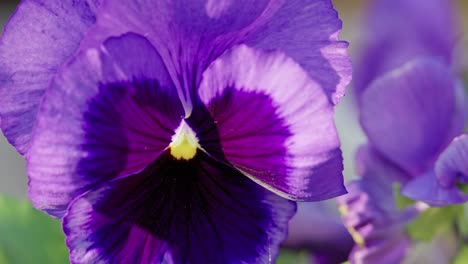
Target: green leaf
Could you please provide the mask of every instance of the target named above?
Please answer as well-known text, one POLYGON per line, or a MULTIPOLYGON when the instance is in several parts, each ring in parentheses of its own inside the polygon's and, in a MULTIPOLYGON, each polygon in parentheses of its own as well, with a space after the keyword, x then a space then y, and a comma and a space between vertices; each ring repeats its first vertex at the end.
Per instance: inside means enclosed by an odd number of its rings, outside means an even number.
POLYGON ((291 263, 298 264, 304 264, 311 263, 310 260, 310 254, 306 251, 297 251, 285 249, 281 249, 281 250, 276 262, 278 264, 293 264, 291 263))
POLYGON ((402 209, 405 208, 405 207, 415 203, 415 201, 402 195, 401 194, 401 185, 397 183, 393 184, 393 195, 395 203, 398 209, 402 209))
POLYGON ((455 258, 453 262, 453 264, 464 264, 468 263, 468 245, 465 244, 460 250, 455 258))
POLYGON ((441 232, 444 232, 453 228, 454 223, 458 220, 459 216, 463 211, 463 207, 459 205, 454 205, 441 208, 430 208, 424 212, 415 220, 407 226, 407 231, 411 238, 418 241, 431 241, 435 235, 441 232))
POLYGON ((43 213, 33 209, 29 202, 6 197, 0 194, 0 264, 15 264, 36 263, 61 264, 68 263, 68 251, 66 247, 63 233, 61 227, 60 221, 52 218, 43 213))
POLYGON ((458 216, 457 226, 460 233, 463 237, 468 237, 468 203, 466 203, 462 205, 463 207, 463 213, 460 213, 458 216))

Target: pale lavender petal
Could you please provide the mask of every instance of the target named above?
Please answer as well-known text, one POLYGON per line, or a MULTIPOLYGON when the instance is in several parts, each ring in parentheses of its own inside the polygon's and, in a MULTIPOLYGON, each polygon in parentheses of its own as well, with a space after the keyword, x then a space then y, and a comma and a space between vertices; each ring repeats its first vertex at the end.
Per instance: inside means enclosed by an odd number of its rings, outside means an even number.
POLYGON ((279 245, 286 235, 288 221, 295 212, 295 203, 280 197, 259 186, 237 171, 212 159, 200 150, 195 157, 188 161, 175 160, 167 152, 141 173, 124 178, 112 181, 78 198, 71 204, 68 212, 64 219, 64 230, 66 234, 72 263, 134 263, 139 264, 160 263, 165 258, 176 264, 221 263, 231 264, 244 263, 270 263, 275 261, 279 245))
POLYGON ((307 71, 314 80, 320 84, 333 103, 338 103, 340 98, 345 95, 345 89, 351 80, 351 62, 347 52, 348 43, 339 40, 339 34, 342 28, 342 23, 333 7, 332 1, 326 0, 312 0, 294 1, 288 0, 286 1, 272 1, 273 3, 282 2, 283 4, 261 30, 249 37, 246 43, 254 47, 271 50, 279 49, 296 61, 307 71))
POLYGON ((456 84, 454 76, 446 66, 436 60, 428 59, 418 59, 410 62, 399 68, 384 75, 372 83, 362 96, 360 121, 371 143, 381 154, 404 170, 413 175, 418 175, 430 169, 437 156, 450 143, 455 113, 455 94, 456 84))
POLYGON ((140 171, 153 161, 170 143, 174 132, 183 117, 183 110, 174 88, 158 54, 145 38, 134 34, 128 34, 121 37, 108 39, 99 50, 92 49, 80 54, 60 72, 47 92, 40 109, 31 148, 27 155, 29 183, 29 195, 36 208, 43 210, 60 218, 70 202, 78 195, 112 178, 121 177, 140 171))
POLYGON ((219 158, 224 158, 235 167, 260 184, 284 197, 301 200, 323 200, 345 193, 342 174, 343 167, 339 141, 333 118, 333 106, 318 83, 310 79, 305 71, 295 62, 280 52, 267 53, 242 45, 235 48, 221 57, 212 64, 203 75, 203 80, 199 89, 200 98, 211 114, 217 127, 222 152, 218 152, 210 145, 214 137, 201 135, 200 143, 207 148, 209 153, 219 158))
POLYGON ((57 70, 77 49, 83 36, 89 27, 94 24, 96 7, 100 1, 82 0, 75 1, 69 0, 25 0, 20 3, 16 11, 9 21, 0 40, 0 109, 1 129, 8 140, 21 154, 25 154, 29 148, 31 135, 39 104, 47 87, 57 70))

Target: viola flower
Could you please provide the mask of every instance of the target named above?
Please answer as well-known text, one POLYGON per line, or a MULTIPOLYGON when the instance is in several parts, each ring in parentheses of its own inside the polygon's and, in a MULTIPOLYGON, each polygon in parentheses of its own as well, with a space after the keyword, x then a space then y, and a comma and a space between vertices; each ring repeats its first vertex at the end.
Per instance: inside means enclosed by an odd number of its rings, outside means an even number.
MULTIPOLYGON (((450 69, 438 60, 430 58, 423 58, 413 60, 404 65, 377 78, 362 94, 360 122, 370 142, 359 150, 357 157, 358 175, 362 177, 348 185, 349 194, 339 198, 345 226, 349 229, 357 244, 350 255, 351 263, 377 263, 383 258, 392 263, 401 262, 405 257, 411 242, 404 230, 406 224, 427 208, 427 204, 419 203, 401 210, 396 207, 393 196, 393 186, 400 183, 405 191, 412 182, 424 178, 425 173, 434 169, 434 162, 454 136, 461 133, 466 119, 466 101, 462 86, 457 81, 450 69)), ((416 189, 416 193, 427 189, 427 185, 421 183, 416 189)))
POLYGON ((347 227, 356 244, 349 256, 350 263, 401 263, 411 246, 411 240, 407 235, 405 229, 406 224, 415 218, 428 207, 424 204, 419 203, 401 210, 397 206, 393 197, 393 184, 404 182, 407 176, 403 171, 380 155, 372 146, 366 145, 359 148, 356 157, 358 173, 361 177, 348 184, 348 194, 338 198, 344 225, 347 227))
POLYGON ((404 186, 403 192, 406 196, 418 200, 428 201, 428 199, 419 199, 421 192, 428 190, 430 185, 420 184, 423 179, 427 179, 437 168, 437 159, 446 159, 441 155, 455 136, 463 133, 467 112, 467 102, 463 87, 450 70, 437 60, 427 59, 421 59, 410 62, 401 68, 387 74, 373 83, 363 94, 361 113, 361 123, 370 141, 377 151, 401 169, 408 175, 408 180, 404 184, 413 181, 412 187, 404 186), (379 111, 379 118, 374 114, 379 111))
POLYGON ((86 33, 75 56, 61 67, 43 96, 26 156, 29 180, 29 195, 35 207, 63 220, 72 263, 265 263, 275 260, 279 245, 286 236, 287 225, 295 210, 294 200, 318 201, 343 194, 342 161, 338 138, 333 120, 333 110, 350 78, 350 64, 345 51, 348 44, 337 40, 341 24, 329 0, 293 1, 129 1, 112 0, 101 3, 95 24, 86 33))
POLYGON ((358 99, 364 90, 377 78, 383 74, 399 67, 411 60, 421 57, 431 57, 439 60, 447 65, 452 65, 453 50, 460 38, 461 33, 458 24, 458 17, 453 1, 439 0, 414 0, 410 1, 404 0, 371 0, 364 13, 364 28, 360 37, 362 41, 359 46, 361 52, 356 62, 353 78, 354 82, 354 90, 358 99))

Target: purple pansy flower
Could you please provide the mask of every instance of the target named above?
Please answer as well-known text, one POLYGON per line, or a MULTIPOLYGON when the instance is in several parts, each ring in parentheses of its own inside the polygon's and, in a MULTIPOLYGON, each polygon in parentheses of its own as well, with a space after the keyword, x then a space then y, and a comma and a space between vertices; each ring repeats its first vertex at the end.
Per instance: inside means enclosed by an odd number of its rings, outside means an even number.
POLYGON ((466 119, 466 101, 463 89, 450 70, 437 59, 424 58, 411 61, 375 80, 362 95, 361 108, 361 123, 370 143, 357 154, 358 174, 363 177, 348 186, 349 193, 339 199, 342 206, 344 223, 353 235, 357 244, 350 257, 352 263, 376 263, 383 257, 391 263, 402 261, 411 243, 404 230, 405 224, 415 218, 419 213, 428 207, 424 203, 418 203, 401 211, 397 209, 393 199, 393 185, 397 183, 404 186, 404 194, 414 198, 421 193, 430 193, 434 198, 435 191, 426 184, 418 184, 422 179, 426 179, 426 174, 438 168, 435 161, 450 142, 453 137, 461 133, 466 119))
POLYGON ((397 208, 393 195, 393 187, 395 183, 405 182, 407 175, 396 166, 387 160, 369 145, 360 147, 356 156, 357 173, 362 177, 349 183, 348 188, 349 193, 338 198, 343 222, 353 237, 356 243, 349 257, 350 263, 400 263, 405 257, 411 244, 409 237, 405 233, 405 225, 419 215, 419 213, 427 209, 427 205, 419 203, 401 210, 397 208))
POLYGON ((407 179, 404 183, 403 194, 411 198, 424 201, 434 205, 448 199, 453 199, 443 194, 436 194, 440 189, 434 190, 430 181, 437 168, 440 159, 446 159, 447 155, 440 155, 445 151, 451 152, 450 147, 446 150, 452 139, 463 132, 467 111, 467 102, 463 87, 447 66, 435 59, 416 59, 374 81, 362 95, 361 123, 371 143, 376 150, 406 173, 407 179), (427 197, 423 198, 421 193, 426 193, 427 197), (427 184, 420 184, 427 179, 427 184))
MULTIPOLYGON (((318 201, 343 194, 342 161, 338 138, 333 121, 333 110, 350 78, 350 66, 346 51, 347 44, 337 40, 341 24, 329 0, 291 1, 112 1, 102 1, 95 23, 78 42, 73 40, 69 51, 79 49, 72 59, 68 58, 72 51, 54 61, 56 67, 68 59, 51 81, 55 66, 40 84, 33 78, 5 79, 1 91, 12 91, 19 95, 36 89, 41 91, 32 99, 36 104, 21 106, 31 113, 29 122, 35 122, 33 133, 14 121, 15 111, 6 111, 1 114, 19 129, 13 135, 33 139, 18 142, 17 148, 27 157, 30 197, 36 207, 56 217, 62 218, 72 263, 267 263, 275 259, 280 242, 285 238, 287 225, 295 210, 294 200, 318 201), (37 105, 42 100, 35 120, 37 105)), ((9 77, 24 68, 15 68, 12 52, 1 54, 10 59, 9 77)), ((29 21, 26 15, 12 20, 7 29, 29 21)), ((74 6, 63 5, 57 12, 71 13, 74 6)), ((10 33, 3 36, 3 42, 23 36, 10 33)), ((4 99, 7 106, 15 107, 15 102, 10 98, 4 99)))
MULTIPOLYGON (((466 101, 462 86, 450 69, 452 51, 457 39, 456 17, 451 1, 436 0, 432 1, 376 0, 371 3, 368 14, 364 42, 362 46, 362 57, 356 72, 356 88, 360 109, 360 122, 370 142, 358 152, 358 175, 362 177, 350 184, 348 194, 339 199, 342 206, 344 223, 350 230, 358 244, 349 258, 354 263, 397 263, 402 261, 411 243, 404 230, 405 224, 427 208, 426 204, 419 202, 402 210, 398 210, 393 199, 393 184, 403 185, 406 192, 412 181, 424 179, 424 174, 435 169, 435 162, 454 137, 462 133, 467 114, 466 101)), ((408 195, 413 197, 428 186, 423 184, 410 190, 408 195)))

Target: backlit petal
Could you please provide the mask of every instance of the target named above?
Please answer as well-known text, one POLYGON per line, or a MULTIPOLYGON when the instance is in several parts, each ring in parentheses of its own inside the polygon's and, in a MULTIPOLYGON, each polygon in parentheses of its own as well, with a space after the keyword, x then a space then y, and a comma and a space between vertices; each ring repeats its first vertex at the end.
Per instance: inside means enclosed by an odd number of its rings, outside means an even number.
POLYGON ((334 123, 332 105, 318 83, 310 79, 305 71, 295 62, 280 52, 266 53, 243 45, 235 48, 214 62, 203 75, 203 81, 199 90, 200 98, 212 116, 218 132, 221 148, 216 148, 217 139, 210 135, 203 134, 205 129, 200 129, 200 144, 212 155, 224 158, 234 166, 262 185, 287 198, 303 200, 322 200, 345 193, 342 174, 343 167, 339 141, 334 123))

